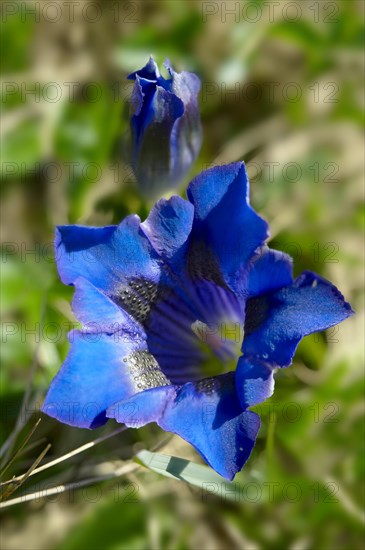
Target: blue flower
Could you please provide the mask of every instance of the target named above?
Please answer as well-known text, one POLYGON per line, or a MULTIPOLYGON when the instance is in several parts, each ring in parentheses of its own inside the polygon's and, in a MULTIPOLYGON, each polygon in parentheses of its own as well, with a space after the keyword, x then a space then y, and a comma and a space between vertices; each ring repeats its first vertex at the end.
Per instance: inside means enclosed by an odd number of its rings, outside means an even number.
POLYGON ((328 328, 344 320, 353 313, 341 294, 330 282, 311 272, 305 272, 293 281, 291 259, 287 254, 267 248, 268 224, 249 206, 249 185, 244 164, 239 162, 206 170, 190 183, 187 201, 177 196, 158 201, 143 224, 136 215, 129 216, 117 226, 102 227, 62 226, 57 229, 56 248, 60 277, 65 284, 74 285, 73 311, 84 328, 70 333, 71 350, 64 364, 52 383, 42 410, 63 422, 79 427, 94 428, 112 418, 133 428, 154 421, 163 429, 177 434, 194 446, 208 464, 227 479, 232 479, 250 456, 260 425, 259 416, 248 408, 269 398, 273 391, 275 369, 290 365, 298 343, 305 335, 328 328), (217 371, 207 373, 215 364, 217 371))
POLYGON ((200 80, 195 74, 187 72, 176 73, 167 60, 164 65, 168 69, 171 79, 166 79, 161 76, 155 62, 151 56, 146 66, 127 77, 135 82, 132 97, 133 116, 131 118, 131 160, 133 169, 138 182, 143 192, 150 197, 155 197, 165 191, 169 186, 177 186, 187 173, 199 152, 201 144, 201 127, 199 115, 198 98, 200 87, 200 80))

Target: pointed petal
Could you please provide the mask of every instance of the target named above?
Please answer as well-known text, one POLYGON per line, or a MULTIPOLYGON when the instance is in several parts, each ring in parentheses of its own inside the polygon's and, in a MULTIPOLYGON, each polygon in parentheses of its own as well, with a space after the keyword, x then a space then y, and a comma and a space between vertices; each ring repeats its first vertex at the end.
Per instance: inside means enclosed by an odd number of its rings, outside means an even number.
POLYGON ((146 237, 140 230, 140 221, 138 216, 129 216, 118 226, 99 228, 92 228, 80 226, 62 226, 57 228, 56 237, 56 256, 58 269, 62 280, 65 284, 73 285, 76 279, 81 276, 89 281, 97 288, 102 290, 108 295, 113 294, 114 289, 125 282, 127 278, 139 277, 158 283, 160 269, 157 260, 157 256, 146 237))
POLYGON ((150 56, 149 60, 143 68, 130 74, 126 77, 130 80, 136 80, 136 76, 150 80, 157 80, 160 76, 158 66, 152 56, 150 56))
POLYGON ((311 272, 305 271, 292 284, 268 295, 248 300, 246 309, 245 334, 242 350, 245 355, 260 357, 274 366, 286 367, 290 364, 297 346, 301 339, 308 334, 326 329, 337 324, 353 314, 352 309, 335 286, 325 279, 311 272))
POLYGON ((242 288, 245 288, 245 294, 249 297, 255 297, 289 285, 293 282, 293 262, 292 258, 283 252, 271 249, 264 245, 253 258, 248 267, 247 273, 242 279, 242 288))
POLYGON ((130 359, 137 350, 145 350, 145 344, 127 333, 121 333, 112 335, 84 333, 77 331, 72 331, 69 336, 72 343, 71 349, 65 362, 52 382, 43 405, 42 411, 64 423, 85 428, 94 428, 106 423, 105 410, 114 403, 127 398, 138 391, 134 379, 135 374, 131 374, 130 359))
POLYGON ((193 232, 196 241, 203 241, 218 263, 226 283, 234 290, 239 290, 242 274, 247 267, 247 264, 257 247, 261 246, 268 235, 268 227, 266 222, 255 213, 249 204, 249 184, 244 163, 238 162, 227 165, 215 167, 204 172, 195 178, 190 184, 187 192, 189 200, 194 205, 195 213, 193 232))
MULTIPOLYGON (((187 201, 175 195, 168 200, 164 199, 159 200, 152 209, 148 217, 141 225, 142 230, 149 240, 157 253, 161 256, 162 259, 171 262, 183 260, 192 227, 194 212, 193 206, 187 201)), ((180 261, 177 267, 177 273, 181 268, 180 261)))
POLYGON ((246 462, 253 448, 260 424, 258 415, 250 411, 243 411, 235 389, 234 372, 193 383, 189 382, 181 386, 171 386, 164 388, 158 388, 133 396, 128 400, 117 404, 108 410, 107 414, 118 421, 133 427, 138 427, 150 422, 157 422, 162 429, 176 433, 194 446, 208 464, 224 477, 231 480, 246 462), (133 419, 129 414, 133 408, 133 419))

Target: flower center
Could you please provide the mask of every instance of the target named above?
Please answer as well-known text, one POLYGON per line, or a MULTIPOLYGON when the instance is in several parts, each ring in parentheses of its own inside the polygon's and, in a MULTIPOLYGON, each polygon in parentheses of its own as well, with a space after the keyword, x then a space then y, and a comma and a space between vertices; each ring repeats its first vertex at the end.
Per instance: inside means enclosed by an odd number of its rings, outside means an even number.
POLYGON ((218 323, 207 323, 197 320, 191 324, 191 328, 197 339, 196 343, 200 349, 204 354, 205 360, 203 366, 204 374, 211 376, 222 373, 235 367, 236 361, 239 356, 244 334, 243 325, 236 321, 225 319, 218 323))

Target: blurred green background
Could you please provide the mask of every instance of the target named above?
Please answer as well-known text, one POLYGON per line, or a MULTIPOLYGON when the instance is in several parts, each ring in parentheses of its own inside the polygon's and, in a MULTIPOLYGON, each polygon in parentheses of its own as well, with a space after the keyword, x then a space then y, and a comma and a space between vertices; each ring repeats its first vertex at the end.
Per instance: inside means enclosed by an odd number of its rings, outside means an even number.
MULTIPOLYGON (((59 283, 53 258, 52 242, 55 224, 76 223, 101 225, 118 222, 128 213, 137 212, 144 219, 149 209, 123 159, 123 136, 127 127, 131 86, 124 76, 145 64, 151 52, 160 64, 168 56, 177 70, 194 70, 202 80, 200 99, 203 128, 203 149, 189 176, 211 165, 245 159, 251 179, 252 204, 271 225, 271 246, 289 252, 295 259, 295 274, 311 268, 335 283, 358 313, 328 333, 307 337, 299 347, 293 366, 277 374, 275 395, 259 408, 263 422, 254 452, 242 472, 235 477, 239 493, 233 500, 220 485, 214 495, 140 467, 114 479, 99 481, 126 464, 143 448, 190 459, 201 464, 199 456, 177 436, 169 439, 154 425, 121 433, 91 449, 27 479, 20 487, 3 485, 3 497, 9 499, 40 491, 38 498, 3 509, 2 545, 4 549, 253 549, 359 549, 364 547, 364 422, 364 295, 363 125, 364 117, 363 1, 240 2, 148 1, 141 2, 2 2, 1 131, 2 328, 1 425, 6 460, 11 459, 35 426, 44 393, 68 352, 67 332, 74 319, 69 305, 73 291, 59 283), (44 489, 91 479, 87 486, 42 498, 44 489)), ((42 464, 116 429, 112 423, 93 432, 73 429, 44 417, 3 475, 2 482, 27 471, 49 442, 52 446, 42 464)), ((189 178, 179 190, 183 195, 189 178)))

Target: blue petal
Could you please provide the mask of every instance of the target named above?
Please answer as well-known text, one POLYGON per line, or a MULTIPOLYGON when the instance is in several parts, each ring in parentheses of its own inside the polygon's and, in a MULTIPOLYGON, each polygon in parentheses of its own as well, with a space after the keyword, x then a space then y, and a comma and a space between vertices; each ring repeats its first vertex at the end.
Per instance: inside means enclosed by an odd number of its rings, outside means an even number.
POLYGON ((137 78, 133 90, 131 98, 131 103, 133 115, 131 121, 131 125, 134 133, 133 138, 135 147, 138 147, 142 135, 147 126, 153 121, 154 113, 152 106, 156 87, 155 83, 142 79, 137 76, 137 78))
POLYGON ((249 205, 249 184, 244 163, 238 162, 227 165, 215 167, 204 172, 195 178, 188 187, 188 197, 195 207, 194 234, 195 240, 203 241, 211 250, 219 265, 225 280, 233 290, 239 291, 241 278, 253 253, 263 242, 268 236, 268 224, 258 216, 249 205))
POLYGON ((200 80, 195 74, 187 72, 175 73, 170 66, 169 71, 172 77, 171 84, 171 91, 184 102, 184 112, 182 116, 176 120, 171 136, 171 168, 172 178, 181 179, 187 172, 197 156, 200 150, 202 138, 202 134, 198 101, 198 96, 200 89, 200 80))
POLYGON ((247 297, 255 297, 289 285, 293 282, 293 261, 291 257, 284 253, 276 250, 269 249, 265 244, 253 258, 248 267, 247 272, 242 279, 242 288, 245 288, 245 293, 247 297))
POLYGON ((125 400, 115 403, 106 410, 106 415, 110 418, 114 418, 117 422, 125 424, 129 427, 135 428, 139 428, 151 422, 158 422, 168 407, 170 402, 173 402, 176 397, 178 386, 172 385, 168 385, 147 390, 136 394, 125 400))
POLYGON ((102 282, 105 276, 108 276, 107 269, 102 266, 102 257, 106 255, 105 251, 110 244, 113 235, 117 226, 99 227, 87 227, 75 225, 68 225, 56 227, 55 250, 55 255, 58 269, 62 282, 69 285, 73 283, 80 276, 84 276, 90 280, 94 280, 95 284, 102 286, 102 282))
POLYGON ((157 388, 134 396, 127 400, 112 407, 107 413, 111 417, 132 427, 138 427, 149 422, 157 422, 161 428, 179 435, 194 446, 208 464, 224 477, 231 480, 246 462, 253 448, 260 424, 258 415, 250 411, 243 411, 236 392, 233 372, 213 378, 202 380, 195 383, 188 383, 180 387, 176 386, 168 386, 164 388, 157 388), (133 409, 133 416, 129 415, 133 409))
POLYGON ((241 404, 244 409, 260 403, 264 401, 272 395, 274 390, 274 384, 273 369, 271 365, 255 357, 240 357, 237 366, 235 374, 237 392, 239 396, 241 404))
POLYGON ((78 226, 62 226, 57 228, 56 239, 56 254, 58 269, 63 282, 70 285, 74 284, 76 279, 81 276, 89 281, 97 288, 103 290, 106 294, 111 295, 117 287, 126 282, 126 278, 139 277, 158 282, 160 270, 157 260, 157 256, 146 237, 140 230, 140 222, 138 216, 128 216, 118 227, 93 228, 78 226))
POLYGON ((126 399, 135 393, 137 389, 127 363, 127 358, 138 349, 145 349, 145 343, 127 333, 120 333, 112 335, 83 333, 78 331, 72 331, 69 336, 72 343, 71 349, 65 362, 52 382, 41 411, 64 423, 85 428, 94 428, 106 423, 105 410, 115 402, 126 399))
POLYGON ((140 79, 137 79, 132 91, 131 100, 131 104, 132 112, 135 117, 139 116, 142 110, 143 104, 143 100, 145 95, 141 84, 140 79))
POLYGON ((150 56, 149 60, 143 68, 130 74, 126 77, 130 80, 136 80, 137 76, 145 79, 152 80, 157 80, 160 76, 158 66, 154 60, 152 56, 150 56))
POLYGON ((108 334, 112 334, 116 332, 125 331, 133 334, 137 334, 141 338, 145 338, 141 325, 137 322, 114 302, 83 277, 79 277, 75 282, 76 290, 72 302, 72 309, 76 317, 89 332, 103 332, 108 334))
POLYGON ((323 278, 311 272, 303 272, 292 285, 267 295, 249 300, 246 308, 245 335, 242 349, 245 355, 261 357, 275 366, 285 367, 290 364, 299 341, 306 335, 326 329, 344 320, 354 312, 335 286, 323 278))
POLYGON ((148 217, 141 225, 142 230, 148 238, 157 253, 164 259, 177 265, 177 270, 181 269, 181 262, 184 258, 192 226, 194 214, 194 210, 191 204, 187 201, 177 196, 173 196, 169 200, 161 199, 152 209, 148 217))
POLYGON ((171 76, 171 91, 183 100, 185 106, 190 106, 193 108, 198 108, 197 102, 197 98, 201 87, 201 83, 199 77, 195 74, 190 72, 184 71, 180 73, 175 72, 169 64, 168 66, 166 62, 165 65, 168 69, 171 76))

